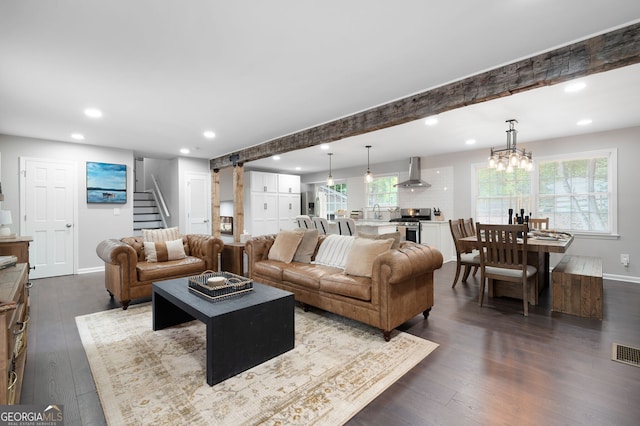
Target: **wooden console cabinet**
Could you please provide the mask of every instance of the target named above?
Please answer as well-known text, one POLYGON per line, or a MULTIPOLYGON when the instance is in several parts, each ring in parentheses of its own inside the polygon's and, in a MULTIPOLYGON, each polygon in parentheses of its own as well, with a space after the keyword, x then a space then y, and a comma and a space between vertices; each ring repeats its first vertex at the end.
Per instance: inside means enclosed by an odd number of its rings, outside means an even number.
POLYGON ((27 353, 27 335, 29 316, 29 296, 28 269, 26 263, 19 263, 15 266, 0 270, 0 377, 5 378, 6 382, 0 385, 0 405, 10 405, 19 403, 27 353))
POLYGON ((12 238, 0 238, 0 256, 15 255, 18 263, 29 263, 29 244, 32 240, 32 237, 28 236, 19 236, 12 238))

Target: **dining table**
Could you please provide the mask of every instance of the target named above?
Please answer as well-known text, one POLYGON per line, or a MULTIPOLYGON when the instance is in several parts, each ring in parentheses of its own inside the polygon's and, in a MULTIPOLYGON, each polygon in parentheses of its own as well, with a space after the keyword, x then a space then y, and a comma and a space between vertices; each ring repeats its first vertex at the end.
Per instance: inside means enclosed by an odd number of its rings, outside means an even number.
MULTIPOLYGON (((550 253, 565 253, 572 243, 574 239, 573 235, 566 233, 545 233, 542 235, 533 234, 527 238, 527 249, 526 247, 527 264, 536 267, 538 271, 535 285, 529 287, 528 301, 532 305, 538 305, 540 292, 550 284, 550 253)), ((522 299, 522 288, 520 284, 504 281, 494 280, 490 280, 488 289, 489 297, 509 297, 522 299)), ((461 249, 465 249, 470 250, 475 249, 480 250, 480 245, 476 236, 469 236, 460 239, 461 249)))

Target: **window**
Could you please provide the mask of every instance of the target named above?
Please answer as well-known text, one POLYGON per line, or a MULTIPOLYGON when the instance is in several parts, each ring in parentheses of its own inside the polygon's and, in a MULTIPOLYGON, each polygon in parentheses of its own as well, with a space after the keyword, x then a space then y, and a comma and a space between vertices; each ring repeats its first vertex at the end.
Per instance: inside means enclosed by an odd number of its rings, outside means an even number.
POLYGON ((518 168, 509 173, 485 167, 476 169, 476 221, 482 223, 508 223, 508 208, 515 208, 514 214, 521 209, 525 209, 525 215, 529 215, 532 205, 530 197, 531 191, 531 182, 530 173, 518 168))
POLYGON ((398 192, 395 186, 398 182, 398 177, 397 176, 388 176, 374 177, 373 181, 367 184, 367 204, 370 208, 376 204, 380 206, 398 206, 398 192))
POLYGON ((541 161, 538 166, 538 210, 538 217, 549 217, 553 228, 596 233, 611 233, 615 232, 612 221, 613 209, 612 172, 612 152, 596 152, 581 156, 576 156, 555 160, 541 161))
POLYGON ((331 186, 321 185, 316 185, 316 191, 319 205, 316 214, 321 217, 332 219, 335 217, 335 212, 339 210, 347 210, 347 183, 337 183, 331 186))
POLYGON ((615 183, 616 169, 616 150, 610 150, 575 154, 549 159, 539 159, 536 163, 536 169, 530 173, 517 169, 512 173, 498 172, 483 165, 476 165, 475 170, 475 208, 477 221, 483 223, 506 223, 509 208, 515 208, 517 213, 521 208, 525 210, 525 215, 531 214, 535 217, 550 217, 550 229, 566 230, 573 232, 604 234, 614 234, 618 231, 615 219, 616 197, 615 183))

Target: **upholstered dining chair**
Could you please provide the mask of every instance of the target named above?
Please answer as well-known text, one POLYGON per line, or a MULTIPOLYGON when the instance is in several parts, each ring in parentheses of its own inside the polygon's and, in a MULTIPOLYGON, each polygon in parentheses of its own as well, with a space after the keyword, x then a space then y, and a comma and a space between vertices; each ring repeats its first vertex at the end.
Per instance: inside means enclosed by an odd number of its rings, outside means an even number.
POLYGON ((463 219, 458 219, 456 220, 449 220, 450 229, 456 252, 456 272, 452 286, 452 288, 455 288, 461 271, 462 266, 464 266, 465 270, 461 281, 466 281, 473 266, 474 270, 474 276, 480 264, 480 260, 479 251, 465 248, 459 239, 468 236, 465 232, 465 224, 463 219))
POLYGON ((350 218, 338 218, 335 220, 338 228, 338 234, 342 235, 346 235, 350 236, 355 235, 355 221, 350 218))
POLYGON ((532 229, 541 230, 545 229, 549 229, 549 219, 548 217, 546 218, 529 218, 529 227, 532 229))
POLYGON ((299 228, 310 229, 315 229, 311 219, 308 215, 299 215, 296 217, 296 221, 299 228))
MULTIPOLYGON (((480 252, 481 264, 481 289, 479 297, 479 306, 483 305, 485 284, 487 280, 498 280, 522 283, 522 291, 524 316, 528 316, 528 283, 537 276, 537 267, 526 264, 527 240, 527 225, 493 225, 476 223, 477 238, 481 248, 480 252)), ((490 281, 487 285, 493 285, 490 281)))
POLYGON ((329 226, 328 222, 325 218, 321 217, 318 217, 314 216, 313 218, 312 216, 312 221, 319 234, 325 234, 325 235, 329 233, 329 226))

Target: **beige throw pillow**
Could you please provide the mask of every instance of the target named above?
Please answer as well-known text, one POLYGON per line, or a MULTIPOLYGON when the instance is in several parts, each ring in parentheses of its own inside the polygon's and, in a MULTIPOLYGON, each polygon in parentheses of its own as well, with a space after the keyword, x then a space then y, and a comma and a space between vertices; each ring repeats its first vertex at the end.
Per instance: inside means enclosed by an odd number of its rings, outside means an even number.
POLYGON ((312 230, 302 230, 296 231, 303 233, 303 237, 297 249, 293 258, 293 262, 310 263, 316 248, 319 234, 317 228, 312 230))
POLYGON ((396 232, 380 234, 372 234, 359 232, 357 235, 358 237, 371 239, 376 240, 384 240, 392 238, 394 240, 393 244, 391 248, 399 248, 401 240, 401 236, 400 232, 396 232))
POLYGON ((142 229, 141 232, 144 242, 156 242, 173 241, 179 239, 179 233, 177 227, 171 227, 173 228, 157 229, 142 229))
POLYGON ((144 242, 144 248, 146 260, 151 263, 182 259, 186 257, 182 239, 176 239, 178 240, 159 242, 144 242))
POLYGON ((364 238, 356 238, 347 259, 345 267, 345 273, 349 275, 361 276, 368 277, 372 277, 372 269, 375 258, 380 254, 390 249, 394 241, 393 239, 380 240, 376 240, 364 238))
POLYGON ((280 261, 288 264, 292 261, 298 247, 303 237, 303 233, 294 231, 281 230, 277 235, 275 240, 268 254, 268 259, 271 260, 280 261))

